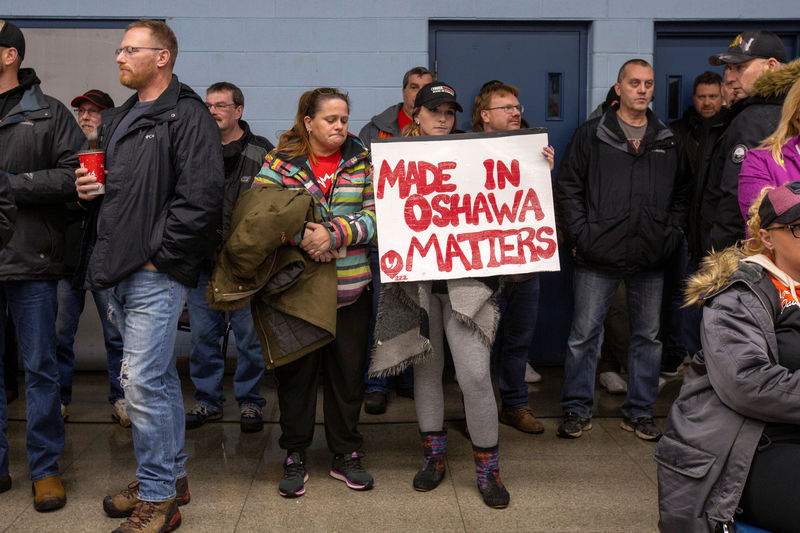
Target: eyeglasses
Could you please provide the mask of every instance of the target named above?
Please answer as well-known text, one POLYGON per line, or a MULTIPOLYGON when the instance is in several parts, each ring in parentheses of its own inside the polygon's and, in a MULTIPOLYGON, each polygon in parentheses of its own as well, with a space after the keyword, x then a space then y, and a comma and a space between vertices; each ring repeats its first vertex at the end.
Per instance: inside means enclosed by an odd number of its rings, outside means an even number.
POLYGON ((238 105, 234 103, 215 103, 217 104, 209 103, 205 103, 206 107, 210 110, 215 108, 219 110, 223 110, 229 107, 235 107, 238 105))
POLYGON ((493 110, 498 109, 502 110, 507 114, 512 114, 515 110, 520 113, 524 113, 524 105, 521 104, 513 106, 511 105, 489 108, 485 110, 493 110))
POLYGON ((800 225, 786 225, 784 226, 779 226, 767 228, 768 231, 782 229, 787 229, 791 231, 793 237, 800 240, 800 225))
POLYGON ((81 109, 75 108, 73 110, 76 116, 80 117, 81 116, 85 114, 90 115, 100 115, 100 110, 81 109))
POLYGON ((119 48, 115 50, 115 57, 119 56, 121 52, 126 56, 131 56, 135 54, 141 50, 153 50, 157 51, 166 50, 165 48, 149 47, 140 47, 126 46, 128 47, 119 48))

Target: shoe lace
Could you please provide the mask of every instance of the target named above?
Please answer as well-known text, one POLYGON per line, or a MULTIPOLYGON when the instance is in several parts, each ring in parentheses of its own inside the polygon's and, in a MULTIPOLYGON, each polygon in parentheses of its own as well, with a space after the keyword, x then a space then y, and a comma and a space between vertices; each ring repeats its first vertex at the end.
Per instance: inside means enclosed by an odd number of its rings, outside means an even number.
POLYGON ((257 418, 261 416, 261 412, 260 408, 252 406, 247 406, 242 408, 240 412, 242 417, 247 418, 257 418))
POLYGON ((155 502, 144 501, 140 501, 127 521, 132 526, 134 526, 138 529, 143 529, 153 518, 157 509, 155 502))
POLYGON ((208 416, 208 409, 204 406, 200 404, 196 404, 189 412, 189 414, 195 415, 208 416))
POLYGON ((127 488, 120 490, 120 494, 127 497, 133 494, 138 493, 139 488, 139 484, 138 480, 130 483, 127 488))
POLYGON ((576 413, 572 412, 568 412, 565 416, 565 422, 579 422, 581 417, 576 413))
POLYGON ((363 472, 365 471, 361 465, 360 458, 357 452, 354 452, 350 455, 344 455, 343 459, 344 467, 347 472, 363 472))
POLYGON ((285 469, 284 477, 288 478, 296 476, 302 477, 304 474, 305 468, 300 458, 294 454, 292 456, 288 457, 284 465, 284 471, 285 469))

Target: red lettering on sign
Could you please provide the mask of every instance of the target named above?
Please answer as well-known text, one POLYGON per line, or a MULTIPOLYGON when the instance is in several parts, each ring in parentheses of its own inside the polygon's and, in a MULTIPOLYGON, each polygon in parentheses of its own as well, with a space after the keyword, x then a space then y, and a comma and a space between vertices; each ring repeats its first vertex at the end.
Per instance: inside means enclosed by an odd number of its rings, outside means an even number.
POLYGON ((516 219, 522 197, 522 190, 516 190, 514 198, 513 207, 510 208, 507 203, 502 203, 499 208, 493 192, 488 194, 488 199, 498 223, 502 225, 504 217, 508 222, 512 223, 516 221, 516 219))
POLYGON ((538 197, 533 188, 529 188, 527 192, 520 212, 519 219, 520 222, 525 222, 525 218, 527 211, 534 210, 535 219, 538 221, 542 220, 545 216, 540 204, 538 197))
POLYGON ((439 181, 437 183, 436 192, 454 192, 457 188, 456 184, 446 183, 452 176, 445 171, 456 169, 457 164, 453 161, 445 161, 438 164, 439 173, 438 176, 439 181))
POLYGON ((408 188, 405 183, 405 164, 403 159, 400 159, 397 164, 394 170, 392 170, 387 160, 382 161, 376 193, 378 199, 383 199, 384 195, 385 184, 388 182, 389 186, 394 187, 399 181, 400 187, 400 196, 402 200, 408 196, 408 188))
POLYGON ((501 161, 497 160, 497 185, 499 189, 504 189, 507 182, 516 187, 520 186, 520 179, 519 160, 513 159, 511 163, 511 170, 501 161))
POLYGON ((421 257, 425 257, 430 251, 433 248, 435 252, 438 266, 441 272, 443 265, 443 256, 436 235, 432 234, 424 248, 416 236, 412 236, 406 260, 406 270, 410 272, 413 267, 413 263, 414 251, 418 252, 421 257))
POLYGON ((543 226, 537 231, 536 236, 537 240, 547 244, 547 248, 537 247, 537 251, 540 256, 546 259, 552 257, 555 253, 557 249, 557 244, 555 240, 550 238, 545 237, 542 235, 554 235, 554 229, 548 226, 543 226))
POLYGON ((488 190, 495 190, 495 184, 493 172, 494 168, 494 160, 488 159, 483 162, 483 164, 486 170, 486 177, 485 181, 484 188, 488 190))
POLYGON ((415 194, 408 198, 405 204, 404 211, 404 219, 409 228, 417 232, 423 231, 427 229, 431 223, 432 213, 431 208, 426 199, 422 195, 415 194), (418 218, 414 207, 420 207, 420 214, 418 218))
POLYGON ((493 222, 493 218, 486 200, 486 198, 482 192, 479 192, 476 196, 472 211, 473 220, 473 224, 477 225, 481 222, 479 220, 479 216, 482 212, 486 218, 486 222, 490 223, 493 222))

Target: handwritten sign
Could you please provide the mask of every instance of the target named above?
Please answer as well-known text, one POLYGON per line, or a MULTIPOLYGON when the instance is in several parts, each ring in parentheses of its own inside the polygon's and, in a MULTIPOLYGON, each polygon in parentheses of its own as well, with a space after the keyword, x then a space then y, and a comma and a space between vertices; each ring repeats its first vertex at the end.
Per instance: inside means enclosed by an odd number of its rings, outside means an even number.
POLYGON ((547 136, 543 129, 508 132, 380 139, 372 142, 373 186, 375 194, 381 274, 382 283, 390 282, 465 278, 559 270, 550 170, 541 150, 547 145, 547 136))

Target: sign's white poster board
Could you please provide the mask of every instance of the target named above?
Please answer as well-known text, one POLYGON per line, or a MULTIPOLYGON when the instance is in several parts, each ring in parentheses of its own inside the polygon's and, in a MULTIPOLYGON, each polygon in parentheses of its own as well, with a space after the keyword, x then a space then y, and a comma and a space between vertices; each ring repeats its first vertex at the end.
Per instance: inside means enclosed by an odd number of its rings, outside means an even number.
POLYGON ((547 135, 541 129, 508 132, 380 139, 372 142, 373 186, 375 194, 382 282, 468 278, 559 270, 559 265, 550 170, 542 151, 547 144, 547 135))

